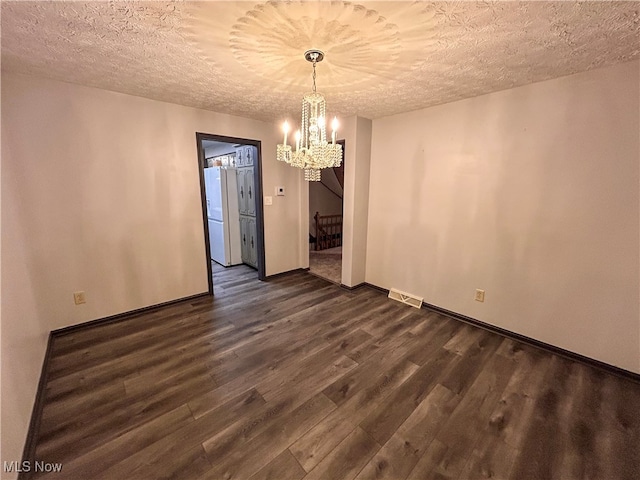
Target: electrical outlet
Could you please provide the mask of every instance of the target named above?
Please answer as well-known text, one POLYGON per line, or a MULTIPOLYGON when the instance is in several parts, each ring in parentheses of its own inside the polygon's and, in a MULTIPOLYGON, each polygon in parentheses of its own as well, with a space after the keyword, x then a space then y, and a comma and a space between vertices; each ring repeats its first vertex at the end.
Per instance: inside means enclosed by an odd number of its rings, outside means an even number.
POLYGON ((74 299, 75 304, 78 305, 86 303, 85 292, 83 291, 78 291, 80 292, 75 292, 73 293, 74 299))
POLYGON ((485 295, 485 291, 480 289, 476 289, 475 294, 475 301, 482 302, 484 302, 485 295))
POLYGON ((276 187, 275 188, 276 196, 284 196, 285 194, 285 187, 283 186, 278 186, 276 187))

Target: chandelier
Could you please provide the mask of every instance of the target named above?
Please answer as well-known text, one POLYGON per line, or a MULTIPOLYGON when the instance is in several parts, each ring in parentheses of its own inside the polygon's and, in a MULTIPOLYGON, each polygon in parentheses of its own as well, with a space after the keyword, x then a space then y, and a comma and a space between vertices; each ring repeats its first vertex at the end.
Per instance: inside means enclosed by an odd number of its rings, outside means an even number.
POLYGON ((338 125, 337 118, 333 118, 331 143, 327 142, 325 125, 326 119, 326 103, 323 95, 316 91, 316 64, 324 59, 324 52, 317 50, 307 50, 304 55, 306 60, 313 64, 313 91, 304 96, 302 102, 302 110, 301 129, 295 133, 295 152, 287 142, 287 135, 289 131, 289 123, 285 121, 283 126, 284 134, 283 144, 277 144, 277 160, 282 161, 305 170, 305 181, 320 181, 322 169, 340 166, 342 158, 342 146, 336 143, 336 133, 338 125))

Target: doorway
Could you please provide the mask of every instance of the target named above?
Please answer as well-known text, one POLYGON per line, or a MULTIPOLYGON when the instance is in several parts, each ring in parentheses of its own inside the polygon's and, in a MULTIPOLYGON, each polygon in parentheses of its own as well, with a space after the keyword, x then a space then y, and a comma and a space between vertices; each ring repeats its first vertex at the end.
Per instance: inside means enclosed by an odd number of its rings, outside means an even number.
POLYGON ((196 134, 201 196, 209 290, 210 295, 214 295, 214 282, 215 272, 241 265, 245 265, 254 269, 259 280, 265 280, 264 229, 262 197, 262 168, 261 141, 196 132, 196 134))
POLYGON ((342 144, 342 162, 340 167, 322 169, 320 182, 309 182, 309 272, 337 284, 341 284, 342 274, 343 207, 344 189, 344 175, 345 141, 340 139, 337 143, 342 144))

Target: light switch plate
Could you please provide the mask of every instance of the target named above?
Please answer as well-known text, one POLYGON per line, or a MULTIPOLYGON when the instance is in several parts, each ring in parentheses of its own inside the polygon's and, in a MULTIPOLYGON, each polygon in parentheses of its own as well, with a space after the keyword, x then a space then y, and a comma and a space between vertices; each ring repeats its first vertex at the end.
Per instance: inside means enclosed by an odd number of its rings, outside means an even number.
POLYGON ((264 199, 264 205, 272 205, 273 203, 273 198, 270 196, 265 196, 264 199))

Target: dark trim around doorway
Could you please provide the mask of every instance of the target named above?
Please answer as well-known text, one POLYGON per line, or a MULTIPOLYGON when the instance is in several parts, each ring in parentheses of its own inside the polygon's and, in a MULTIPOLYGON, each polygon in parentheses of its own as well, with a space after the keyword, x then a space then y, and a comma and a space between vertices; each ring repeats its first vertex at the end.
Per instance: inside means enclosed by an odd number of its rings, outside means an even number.
POLYGON ((245 145, 251 145, 257 147, 258 156, 254 164, 256 199, 257 250, 258 260, 258 279, 262 281, 266 279, 265 268, 264 237, 264 211, 262 199, 263 198, 261 141, 257 140, 248 139, 196 132, 196 137, 198 160, 198 167, 200 183, 202 211, 204 228, 208 278, 209 294, 213 296, 213 275, 211 261, 208 224, 206 205, 206 199, 204 177, 205 159, 204 150, 202 147, 202 141, 212 141, 245 145))

